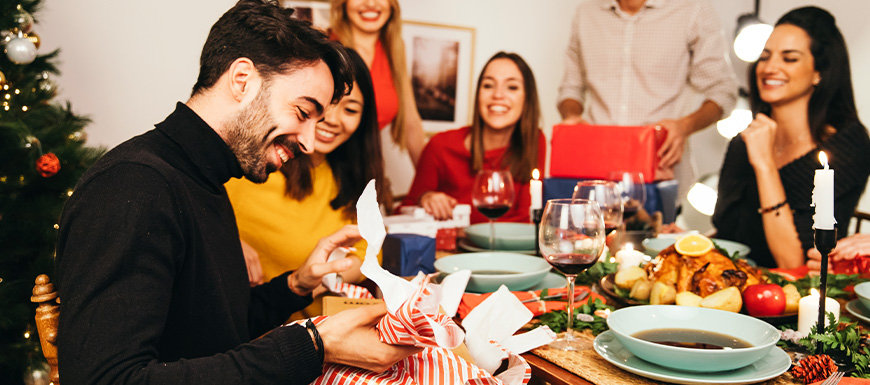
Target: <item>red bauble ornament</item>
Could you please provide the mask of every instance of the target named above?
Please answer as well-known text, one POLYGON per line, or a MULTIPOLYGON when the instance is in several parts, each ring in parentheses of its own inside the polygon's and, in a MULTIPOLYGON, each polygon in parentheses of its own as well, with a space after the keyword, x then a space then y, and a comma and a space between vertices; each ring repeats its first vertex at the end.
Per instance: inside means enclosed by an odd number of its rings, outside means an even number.
POLYGON ((51 177, 57 174, 60 169, 60 163, 58 158, 55 154, 51 153, 46 153, 41 156, 36 162, 36 167, 37 171, 42 177, 46 178, 51 177))

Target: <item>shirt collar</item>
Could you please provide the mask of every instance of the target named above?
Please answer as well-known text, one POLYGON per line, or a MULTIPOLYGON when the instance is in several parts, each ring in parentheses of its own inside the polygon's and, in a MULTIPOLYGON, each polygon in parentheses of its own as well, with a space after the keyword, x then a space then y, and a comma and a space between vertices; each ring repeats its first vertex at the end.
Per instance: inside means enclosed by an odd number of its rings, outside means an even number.
MULTIPOLYGON (((619 6, 616 0, 601 0, 600 2, 602 9, 609 10, 614 10, 619 7, 619 6)), ((644 3, 644 7, 654 8, 658 8, 662 6, 665 0, 648 0, 644 3)))
POLYGON ((235 156, 220 136, 202 119, 184 103, 178 102, 175 111, 162 122, 157 124, 156 128, 178 144, 196 169, 207 182, 217 188, 221 186, 231 178, 238 178, 242 176, 242 170, 235 156))

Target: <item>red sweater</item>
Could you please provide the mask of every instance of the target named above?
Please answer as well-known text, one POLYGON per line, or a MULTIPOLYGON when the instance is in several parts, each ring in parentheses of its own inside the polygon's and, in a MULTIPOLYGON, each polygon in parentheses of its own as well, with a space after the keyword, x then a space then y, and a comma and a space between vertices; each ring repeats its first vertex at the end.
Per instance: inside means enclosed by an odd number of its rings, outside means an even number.
MULTIPOLYGON (((429 191, 438 191, 454 197, 460 204, 472 204, 471 193, 475 175, 471 169, 470 162, 471 154, 464 144, 465 139, 470 133, 470 126, 439 133, 432 137, 423 150, 411 188, 402 205, 419 205, 420 196, 429 191)), ((530 200, 529 185, 530 175, 519 180, 515 179, 516 198, 512 208, 503 216, 497 220, 501 222, 529 222, 529 212, 530 200)), ((484 169, 500 169, 506 147, 486 151, 484 157, 484 169)), ((546 155, 546 141, 544 135, 539 132, 538 139, 538 169, 544 170, 546 155)), ((479 211, 472 209, 471 224, 489 221, 479 211)))

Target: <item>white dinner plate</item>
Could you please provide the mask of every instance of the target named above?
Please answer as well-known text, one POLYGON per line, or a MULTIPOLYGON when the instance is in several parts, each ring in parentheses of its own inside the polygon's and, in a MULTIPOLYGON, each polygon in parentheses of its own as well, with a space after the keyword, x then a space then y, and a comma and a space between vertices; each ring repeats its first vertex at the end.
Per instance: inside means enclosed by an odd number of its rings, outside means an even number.
POLYGON ((668 368, 651 363, 635 356, 620 344, 611 331, 607 331, 600 334, 595 338, 593 346, 595 351, 603 358, 612 364, 624 370, 650 379, 679 384, 752 384, 777 377, 789 369, 791 365, 791 360, 788 354, 779 347, 773 347, 768 355, 753 364, 740 368, 726 371, 707 373, 701 373, 687 372, 668 368))
POLYGON ((847 303, 845 307, 847 311, 860 320, 870 324, 870 310, 863 306, 863 305, 858 298, 847 303))

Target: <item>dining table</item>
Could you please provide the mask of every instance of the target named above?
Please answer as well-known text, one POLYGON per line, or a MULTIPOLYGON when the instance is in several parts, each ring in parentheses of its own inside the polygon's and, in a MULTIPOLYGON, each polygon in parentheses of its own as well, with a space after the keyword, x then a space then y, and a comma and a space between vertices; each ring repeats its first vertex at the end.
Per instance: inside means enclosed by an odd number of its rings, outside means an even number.
MULTIPOLYGON (((543 346, 534 349, 521 355, 531 367, 531 379, 529 384, 536 385, 596 385, 627 384, 640 385, 665 383, 634 374, 621 369, 602 358, 593 348, 594 337, 590 331, 574 332, 581 341, 581 348, 577 351, 563 351, 543 346)), ((764 385, 781 385, 804 384, 787 372, 774 378, 757 383, 764 385)), ((609 299, 608 303, 620 308, 620 302, 614 300, 597 285, 593 285, 591 290, 609 299)), ((438 250, 436 254, 436 259, 460 253, 467 252, 462 250, 438 250)))

